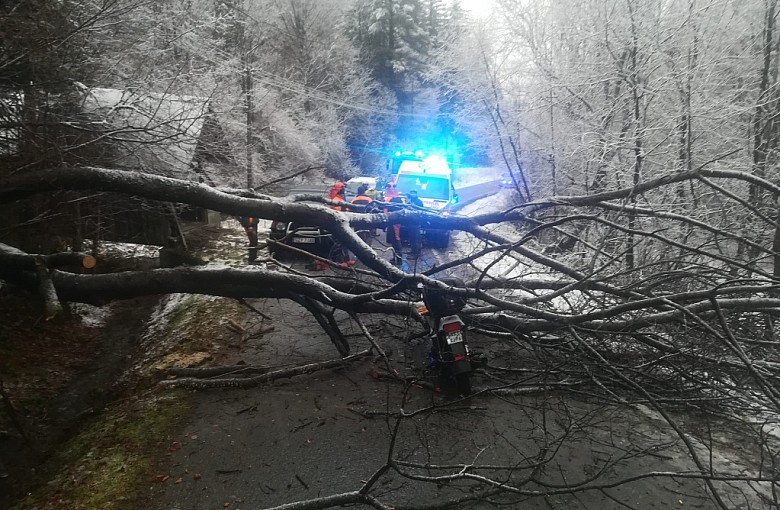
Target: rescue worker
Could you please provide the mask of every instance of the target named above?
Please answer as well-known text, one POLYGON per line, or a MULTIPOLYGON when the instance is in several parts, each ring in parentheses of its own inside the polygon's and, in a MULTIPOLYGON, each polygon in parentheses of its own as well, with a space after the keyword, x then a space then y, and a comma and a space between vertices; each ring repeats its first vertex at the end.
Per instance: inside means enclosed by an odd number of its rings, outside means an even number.
POLYGON ((253 217, 238 217, 239 221, 244 229, 249 241, 248 262, 252 263, 256 260, 257 256, 258 235, 257 230, 257 219, 253 217))
MULTIPOLYGON (((345 186, 343 182, 338 181, 329 189, 328 194, 329 198, 333 201, 340 202, 345 202, 345 186)), ((331 205, 330 207, 335 210, 340 211, 344 210, 343 206, 337 205, 331 205)))
POLYGON ((389 182, 386 187, 384 195, 385 198, 389 203, 393 198, 400 197, 400 194, 396 187, 394 182, 389 182))
MULTIPOLYGON (((386 241, 393 249, 393 254, 392 263, 397 266, 400 266, 402 262, 401 249, 402 251, 401 236, 401 224, 390 224, 387 229, 386 241)), ((384 195, 385 201, 390 204, 398 204, 400 205, 404 203, 394 183, 390 181, 387 185, 384 195)), ((383 212, 387 213, 397 209, 397 207, 386 207, 383 212)))
MULTIPOLYGON (((350 204, 362 206, 362 212, 371 214, 379 211, 372 197, 368 195, 368 184, 362 184, 358 187, 357 194, 350 202, 350 204)), ((375 230, 373 229, 359 231, 358 234, 362 240, 369 245, 373 237, 375 237, 375 230)))
POLYGON ((373 198, 368 195, 368 190, 369 186, 366 184, 362 184, 358 187, 357 194, 350 202, 352 204, 366 206, 364 212, 372 212, 374 211, 370 211, 368 206, 373 202, 373 198))
POLYGON ((408 203, 415 206, 422 208, 424 208, 424 204, 423 203, 419 198, 416 190, 410 190, 407 195, 408 203))
MULTIPOLYGON (((409 226, 410 245, 411 245, 410 257, 417 258, 420 254, 422 242, 420 233, 421 227, 419 222, 415 222, 409 226)), ((422 202, 419 198, 416 190, 410 190, 407 194, 408 203, 419 208, 425 208, 422 202)))
MULTIPOLYGON (((332 257, 333 260, 343 266, 350 266, 355 264, 355 260, 351 260, 348 250, 341 245, 335 238, 333 238, 332 257)), ((338 181, 329 189, 328 196, 332 201, 346 204, 345 196, 345 186, 343 182, 338 181)), ((330 206, 333 210, 342 211, 346 208, 342 205, 332 205, 330 206)))

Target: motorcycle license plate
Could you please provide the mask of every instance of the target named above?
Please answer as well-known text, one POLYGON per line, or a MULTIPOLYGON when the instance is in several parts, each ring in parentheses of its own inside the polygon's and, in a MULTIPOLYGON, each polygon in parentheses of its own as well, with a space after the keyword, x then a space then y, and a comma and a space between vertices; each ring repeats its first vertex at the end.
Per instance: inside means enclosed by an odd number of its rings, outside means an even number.
POLYGON ((452 345, 454 344, 461 343, 464 341, 462 333, 459 329, 458 331, 453 331, 446 334, 446 340, 448 345, 452 345))
POLYGON ((293 239, 293 243, 312 244, 313 244, 317 241, 314 237, 294 237, 293 239))

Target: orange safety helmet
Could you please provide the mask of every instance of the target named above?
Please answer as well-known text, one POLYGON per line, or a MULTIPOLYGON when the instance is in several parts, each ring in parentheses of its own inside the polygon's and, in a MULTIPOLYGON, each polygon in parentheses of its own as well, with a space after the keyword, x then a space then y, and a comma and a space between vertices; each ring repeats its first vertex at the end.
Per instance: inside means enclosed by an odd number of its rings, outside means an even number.
POLYGON ((331 198, 332 199, 343 191, 345 187, 344 183, 340 181, 337 181, 330 189, 328 193, 330 199, 331 198))

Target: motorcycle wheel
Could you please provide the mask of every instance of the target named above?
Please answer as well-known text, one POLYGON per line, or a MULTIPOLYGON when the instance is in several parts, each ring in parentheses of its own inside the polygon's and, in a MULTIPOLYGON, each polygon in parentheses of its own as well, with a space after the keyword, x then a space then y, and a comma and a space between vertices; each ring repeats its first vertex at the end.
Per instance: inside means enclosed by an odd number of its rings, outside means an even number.
POLYGON ((472 389, 471 385, 470 374, 467 372, 463 373, 460 373, 455 376, 456 387, 459 394, 463 395, 467 395, 471 394, 472 389))

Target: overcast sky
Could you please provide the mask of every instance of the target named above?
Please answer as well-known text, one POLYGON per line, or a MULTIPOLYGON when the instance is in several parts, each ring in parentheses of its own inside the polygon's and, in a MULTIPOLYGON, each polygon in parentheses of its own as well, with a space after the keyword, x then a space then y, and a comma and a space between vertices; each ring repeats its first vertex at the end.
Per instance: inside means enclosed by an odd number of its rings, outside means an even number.
POLYGON ((493 6, 493 0, 461 0, 462 7, 469 10, 476 15, 482 16, 486 17, 489 13, 493 6))

